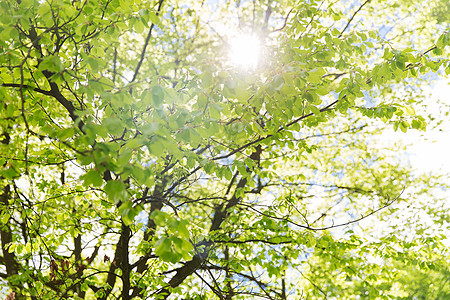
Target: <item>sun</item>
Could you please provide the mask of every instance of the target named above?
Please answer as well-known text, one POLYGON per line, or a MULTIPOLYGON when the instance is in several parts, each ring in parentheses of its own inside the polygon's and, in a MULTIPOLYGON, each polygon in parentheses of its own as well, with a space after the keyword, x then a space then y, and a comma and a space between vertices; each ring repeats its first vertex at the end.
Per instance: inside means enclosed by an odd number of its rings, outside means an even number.
POLYGON ((230 40, 230 57, 231 63, 237 66, 242 67, 246 69, 254 68, 258 65, 258 61, 260 57, 261 47, 259 39, 256 36, 248 34, 242 34, 235 37, 230 40))

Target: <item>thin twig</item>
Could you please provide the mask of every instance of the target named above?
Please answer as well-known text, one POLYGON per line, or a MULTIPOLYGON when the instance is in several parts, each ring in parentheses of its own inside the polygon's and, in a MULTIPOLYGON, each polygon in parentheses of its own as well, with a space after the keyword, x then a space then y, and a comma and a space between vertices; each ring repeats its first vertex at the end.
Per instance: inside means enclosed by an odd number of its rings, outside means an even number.
POLYGON ((347 23, 343 30, 341 32, 339 36, 337 37, 340 38, 349 26, 355 17, 364 6, 372 0, 366 0, 354 13, 347 23))
MULTIPOLYGON (((153 29, 155 24, 153 23, 152 23, 149 30, 148 34, 145 41, 143 49, 141 53, 140 59, 135 69, 135 71, 132 79, 130 83, 134 82, 136 79, 138 75, 140 69, 144 60, 147 47, 152 34, 153 29)), ((160 0, 158 4, 156 15, 159 16, 164 0, 160 0)))

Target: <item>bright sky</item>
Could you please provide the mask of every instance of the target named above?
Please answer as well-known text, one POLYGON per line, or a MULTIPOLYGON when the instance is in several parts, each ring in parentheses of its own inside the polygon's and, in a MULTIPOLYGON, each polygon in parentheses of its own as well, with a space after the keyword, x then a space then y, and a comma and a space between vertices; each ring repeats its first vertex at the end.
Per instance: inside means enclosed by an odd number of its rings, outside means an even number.
POLYGON ((231 49, 230 50, 230 58, 233 64, 247 68, 254 68, 257 66, 260 52, 261 48, 259 40, 256 36, 252 35, 244 35, 239 35, 231 39, 230 42, 231 49))
MULTIPOLYGON (((384 135, 382 136, 396 141, 401 140, 408 144, 412 145, 408 150, 410 162, 412 166, 420 171, 431 172, 450 172, 450 120, 445 120, 438 128, 428 129, 424 132, 411 129, 405 134, 400 131, 396 132, 391 131, 389 136, 384 135)), ((250 68, 255 67, 258 62, 258 57, 260 50, 259 42, 256 37, 249 35, 240 35, 230 39, 230 57, 233 64, 246 68, 250 68)), ((439 101, 450 106, 450 79, 440 79, 431 84, 429 88, 425 88, 423 93, 432 95, 425 100, 431 104, 439 101)), ((431 113, 438 118, 445 118, 444 113, 439 111, 439 107, 435 105, 429 105, 430 111, 416 113, 424 115, 431 113)))
MULTIPOLYGON (((430 106, 430 112, 425 112, 422 114, 431 113, 438 115, 442 118, 447 118, 437 129, 429 129, 425 132, 420 132, 416 130, 409 130, 407 134, 399 132, 394 135, 402 140, 413 145, 407 151, 411 153, 410 162, 414 167, 424 171, 435 172, 439 171, 445 173, 450 172, 450 116, 445 116, 443 112, 439 112, 439 107, 430 106)), ((434 103, 438 100, 450 107, 450 79, 440 79, 430 86, 431 96, 427 99, 428 103, 434 103)), ((425 93, 428 92, 426 88, 425 93)))

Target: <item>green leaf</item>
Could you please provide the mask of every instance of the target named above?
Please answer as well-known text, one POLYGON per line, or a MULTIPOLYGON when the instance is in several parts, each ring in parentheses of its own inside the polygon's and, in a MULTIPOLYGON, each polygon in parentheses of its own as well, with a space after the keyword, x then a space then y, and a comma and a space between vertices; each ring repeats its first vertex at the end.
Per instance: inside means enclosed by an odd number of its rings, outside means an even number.
POLYGON ((170 218, 168 214, 159 210, 156 210, 152 212, 150 216, 153 221, 154 221, 156 225, 162 227, 162 226, 166 226, 168 220, 170 220, 170 218))
POLYGON ((159 107, 163 102, 164 100, 164 96, 163 89, 159 86, 153 86, 152 89, 152 101, 155 107, 159 107))
POLYGON ((8 221, 10 217, 10 214, 6 211, 4 211, 1 216, 0 221, 1 219, 1 224, 6 224, 8 221))
POLYGON ((427 2, 419 13, 402 20, 402 16, 422 5, 416 1, 372 1, 360 8, 363 1, 205 1, 182 1, 102 0, 0 0, 0 229, 6 236, 0 273, 8 273, 7 250, 15 254, 13 275, 1 281, 3 299, 12 291, 26 299, 71 298, 114 299, 125 293, 127 285, 139 290, 139 298, 208 299, 221 289, 224 297, 247 298, 262 296, 298 299, 351 299, 359 296, 364 299, 449 299, 450 291, 446 284, 449 266, 445 232, 448 228, 448 179, 437 172, 417 171, 402 158, 401 133, 389 133, 391 124, 397 131, 424 130, 429 119, 434 129, 447 121, 447 106, 436 108, 432 98, 421 97, 433 80, 450 72, 447 52, 449 43, 447 0, 427 2), (243 38, 235 48, 244 48, 239 56, 245 60, 260 59, 255 67, 242 67, 233 62, 229 53, 234 47, 234 36, 253 32, 261 45, 253 48, 252 37, 243 38), (382 38, 377 32, 382 24, 395 24, 395 30, 382 38), (131 273, 115 253, 130 260, 131 273), (222 266, 208 275, 202 267, 222 266), (130 240, 126 243, 123 226, 129 226, 130 240), (151 216, 137 216, 144 208, 151 216), (261 283, 248 280, 252 273, 261 283), (109 286, 107 277, 118 279, 109 286), (296 269, 302 273, 290 279, 296 269), (345 28, 356 12, 358 16, 345 28))
POLYGON ((150 10, 149 15, 150 19, 152 23, 156 25, 160 23, 160 19, 159 18, 155 12, 151 12, 150 10))
POLYGON ((72 128, 65 128, 57 133, 57 135, 58 139, 62 140, 66 140, 73 137, 75 133, 74 129, 72 128))
POLYGON ((105 118, 102 122, 102 126, 106 127, 107 130, 109 134, 117 136, 122 134, 124 132, 124 128, 120 120, 113 118, 105 118))
POLYGON ((271 84, 272 89, 274 89, 276 91, 280 90, 283 86, 285 82, 283 77, 279 75, 276 75, 272 81, 271 84))
POLYGON ((86 174, 82 176, 83 181, 85 186, 88 187, 91 185, 95 187, 98 187, 102 185, 103 184, 103 180, 102 175, 98 171, 91 169, 86 174))
POLYGON ((12 166, 9 167, 4 169, 1 169, 0 172, 0 176, 2 176, 8 179, 14 179, 20 176, 20 173, 12 166))
POLYGON ((64 67, 59 56, 48 56, 44 57, 39 65, 39 70, 46 70, 57 73, 60 72, 64 70, 64 67))
POLYGON ((404 108, 407 114, 411 116, 416 114, 414 108, 410 106, 405 106, 404 108))
POLYGON ((159 256, 160 256, 166 253, 166 252, 170 252, 171 245, 171 241, 170 239, 166 237, 163 237, 157 241, 154 246, 155 248, 155 254, 159 256))
POLYGON ((180 237, 187 239, 189 239, 190 235, 190 234, 187 228, 187 221, 184 220, 179 222, 178 223, 175 229, 180 237))
POLYGON ((131 201, 124 201, 119 208, 119 211, 121 215, 123 223, 128 226, 131 225, 134 221, 134 219, 141 210, 140 207, 133 207, 131 201))
POLYGON ((94 72, 98 72, 99 65, 97 60, 92 57, 88 57, 86 60, 86 62, 90 67, 90 69, 94 72))
POLYGON ((109 181, 108 181, 104 188, 105 193, 108 195, 109 199, 113 201, 113 203, 117 203, 120 201, 126 201, 128 197, 127 196, 126 189, 124 183, 120 181, 116 180, 111 180, 109 181))
POLYGON ((315 114, 318 115, 320 114, 320 109, 313 105, 309 105, 310 110, 315 114))
POLYGON ((134 25, 134 28, 137 33, 142 33, 144 30, 144 24, 140 21, 142 20, 137 20, 134 25))

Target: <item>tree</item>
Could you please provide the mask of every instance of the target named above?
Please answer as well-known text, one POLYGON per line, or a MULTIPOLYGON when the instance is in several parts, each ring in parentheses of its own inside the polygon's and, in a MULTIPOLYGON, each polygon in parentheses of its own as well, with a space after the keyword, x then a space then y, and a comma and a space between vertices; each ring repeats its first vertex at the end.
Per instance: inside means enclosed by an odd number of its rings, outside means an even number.
MULTIPOLYGON (((375 142, 385 128, 426 130, 426 120, 413 110, 418 101, 411 86, 425 75, 450 70, 448 55, 444 51, 450 42, 450 33, 442 31, 425 49, 399 48, 360 24, 378 4, 366 1, 352 7, 348 2, 288 1, 238 1, 226 4, 167 0, 17 1, 0 1, 0 93, 3 105, 0 113, 1 151, 1 276, 10 298, 23 299, 147 299, 197 299, 300 298, 353 297, 384 298, 401 296, 394 283, 402 271, 391 269, 394 264, 414 263, 423 268, 432 266, 432 257, 448 255, 439 235, 423 232, 420 221, 404 226, 387 226, 384 236, 371 221, 390 220, 401 215, 442 184, 435 177, 417 175, 397 157, 399 148, 388 151, 375 142), (233 28, 252 33, 264 44, 263 57, 257 66, 238 67, 228 61, 228 42, 223 27, 231 37, 233 28), (420 235, 421 239, 409 240, 404 230, 420 235), (420 247, 426 256, 413 251, 420 247)), ((419 213, 430 215, 435 212, 419 208, 419 213)))

